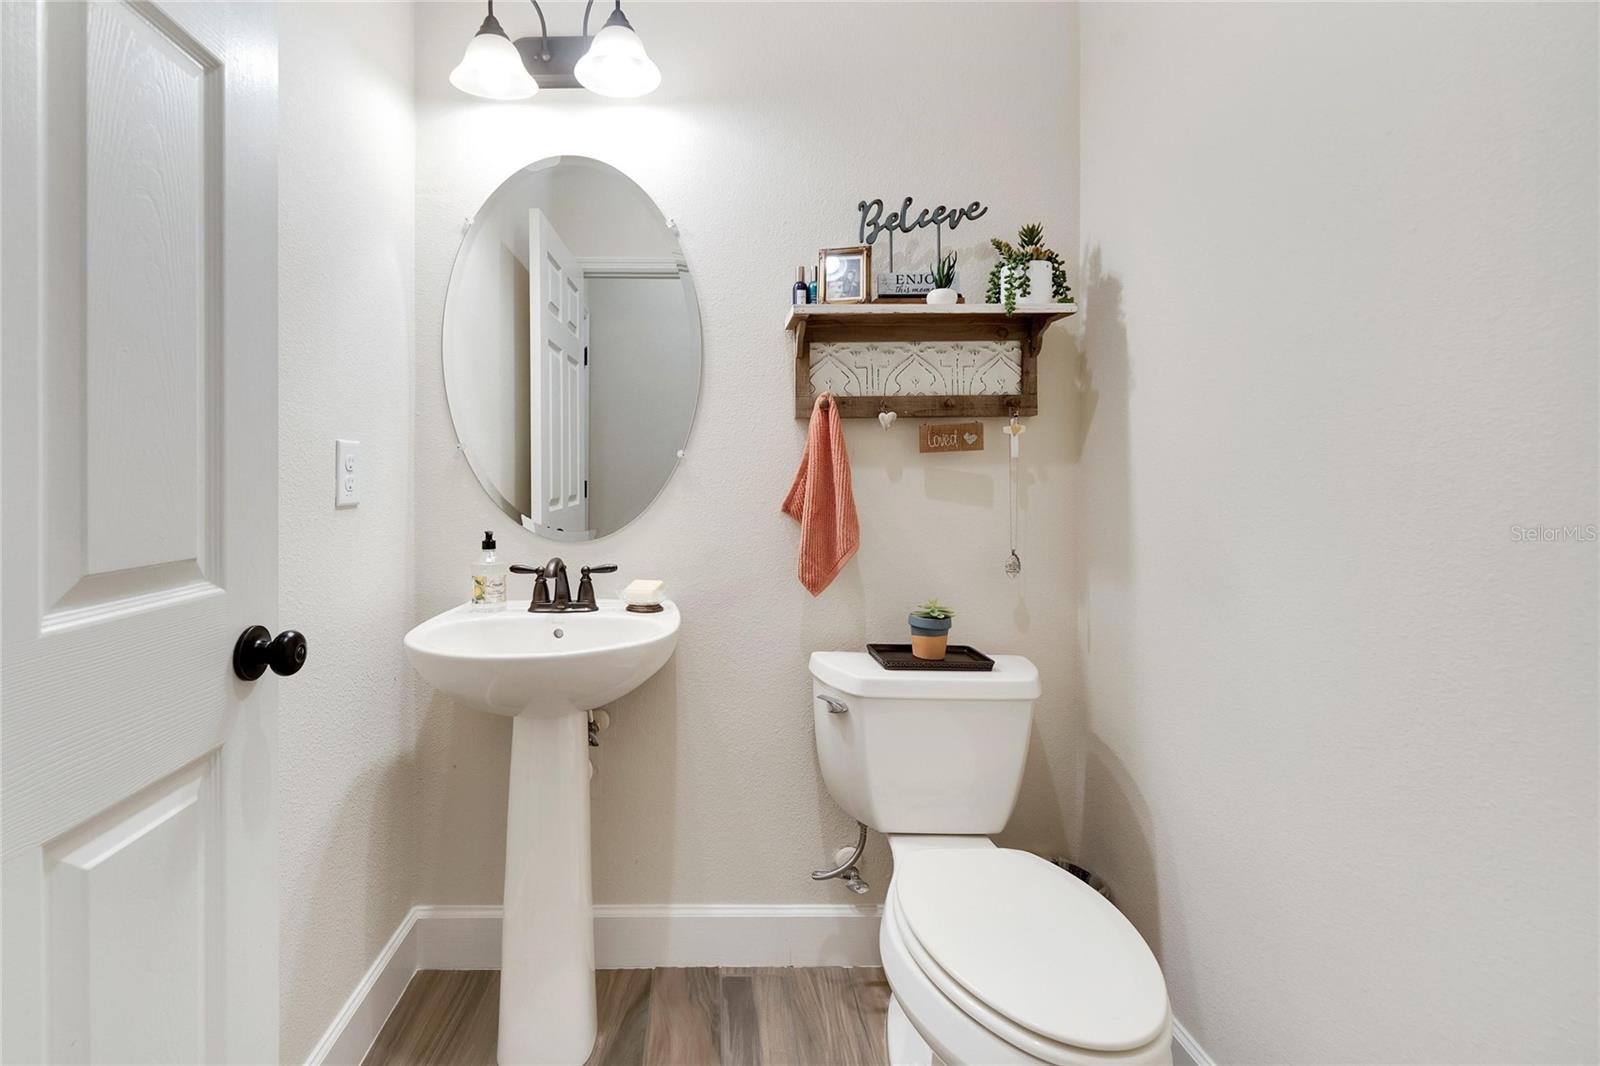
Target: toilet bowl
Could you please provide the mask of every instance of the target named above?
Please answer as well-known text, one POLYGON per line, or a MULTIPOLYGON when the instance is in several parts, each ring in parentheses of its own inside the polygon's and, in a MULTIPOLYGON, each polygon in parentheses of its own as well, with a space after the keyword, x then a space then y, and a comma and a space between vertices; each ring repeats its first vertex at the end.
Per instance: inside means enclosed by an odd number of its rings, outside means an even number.
POLYGON ((1033 664, 1019 656, 997 656, 992 673, 889 672, 863 653, 818 652, 812 655, 814 723, 823 778, 835 800, 859 821, 888 835, 895 864, 880 929, 881 960, 892 991, 887 1023, 889 1057, 894 1066, 1171 1064, 1171 1014, 1158 963, 1139 934, 1121 913, 1084 882, 1034 854, 996 847, 988 837, 1008 820, 1019 788, 1039 679, 1033 664))
POLYGON ((929 845, 914 838, 890 837, 896 863, 880 931, 880 953, 895 1000, 888 1024, 892 1063, 896 1065, 1046 1063, 1062 1066, 1097 1064, 1170 1064, 1170 1013, 1159 967, 1138 933, 1110 903, 1079 880, 1033 854, 996 848, 986 837, 952 846, 948 839, 929 845))

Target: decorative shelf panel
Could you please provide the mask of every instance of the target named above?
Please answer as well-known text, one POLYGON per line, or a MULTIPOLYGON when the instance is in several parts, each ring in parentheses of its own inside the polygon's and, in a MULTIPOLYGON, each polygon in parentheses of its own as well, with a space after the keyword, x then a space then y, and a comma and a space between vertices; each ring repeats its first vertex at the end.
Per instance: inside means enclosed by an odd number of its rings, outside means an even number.
POLYGON ((795 335, 795 417, 809 418, 817 393, 833 391, 842 417, 873 417, 886 408, 906 417, 998 417, 1037 414, 1036 362, 1043 330, 1051 323, 1076 312, 1076 304, 1022 305, 1010 316, 998 305, 865 304, 791 306, 785 328, 795 335))
POLYGON ((1008 341, 817 342, 811 345, 809 371, 812 397, 826 390, 839 397, 970 396, 1015 396, 1021 393, 1022 342, 1008 341))

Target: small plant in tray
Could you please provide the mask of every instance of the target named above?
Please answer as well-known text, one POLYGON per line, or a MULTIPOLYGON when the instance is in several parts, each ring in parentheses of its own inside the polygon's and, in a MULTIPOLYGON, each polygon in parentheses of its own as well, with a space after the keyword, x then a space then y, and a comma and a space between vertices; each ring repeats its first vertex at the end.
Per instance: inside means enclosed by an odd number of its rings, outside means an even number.
POLYGON ((936 661, 945 659, 948 636, 954 614, 953 610, 938 603, 937 599, 931 599, 911 612, 908 619, 911 630, 912 653, 916 658, 936 661))

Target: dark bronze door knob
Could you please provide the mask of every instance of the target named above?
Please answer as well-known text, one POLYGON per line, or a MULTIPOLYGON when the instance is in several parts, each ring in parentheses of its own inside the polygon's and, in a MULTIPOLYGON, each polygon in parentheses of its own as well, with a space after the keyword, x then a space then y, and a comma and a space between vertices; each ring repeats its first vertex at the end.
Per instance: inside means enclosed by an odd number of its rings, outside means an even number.
POLYGON ((284 677, 294 674, 303 666, 307 656, 307 642, 303 634, 294 630, 285 630, 274 638, 265 626, 250 626, 242 632, 234 648, 232 663, 235 675, 246 682, 256 680, 270 667, 274 673, 284 677))

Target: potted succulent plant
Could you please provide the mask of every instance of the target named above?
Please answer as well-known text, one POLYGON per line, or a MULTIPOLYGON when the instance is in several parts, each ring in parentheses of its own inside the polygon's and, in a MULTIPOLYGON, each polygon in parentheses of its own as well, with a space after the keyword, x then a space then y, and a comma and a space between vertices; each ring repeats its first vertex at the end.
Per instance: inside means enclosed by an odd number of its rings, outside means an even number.
POLYGON ((949 630, 951 626, 954 612, 950 608, 940 605, 936 599, 931 599, 909 614, 912 650, 915 658, 938 661, 945 658, 949 630))
POLYGON ((1018 303, 1029 304, 1063 303, 1071 301, 1071 290, 1066 281, 1065 268, 1058 254, 1043 245, 1042 225, 1038 223, 1025 224, 1019 229, 1017 246, 995 237, 991 242, 999 257, 990 273, 986 300, 990 303, 1002 303, 1007 314, 1013 313, 1018 303))
POLYGON ((957 254, 953 252, 936 261, 931 267, 930 273, 934 288, 926 295, 926 302, 931 305, 942 304, 953 304, 958 302, 958 294, 955 288, 957 254))

